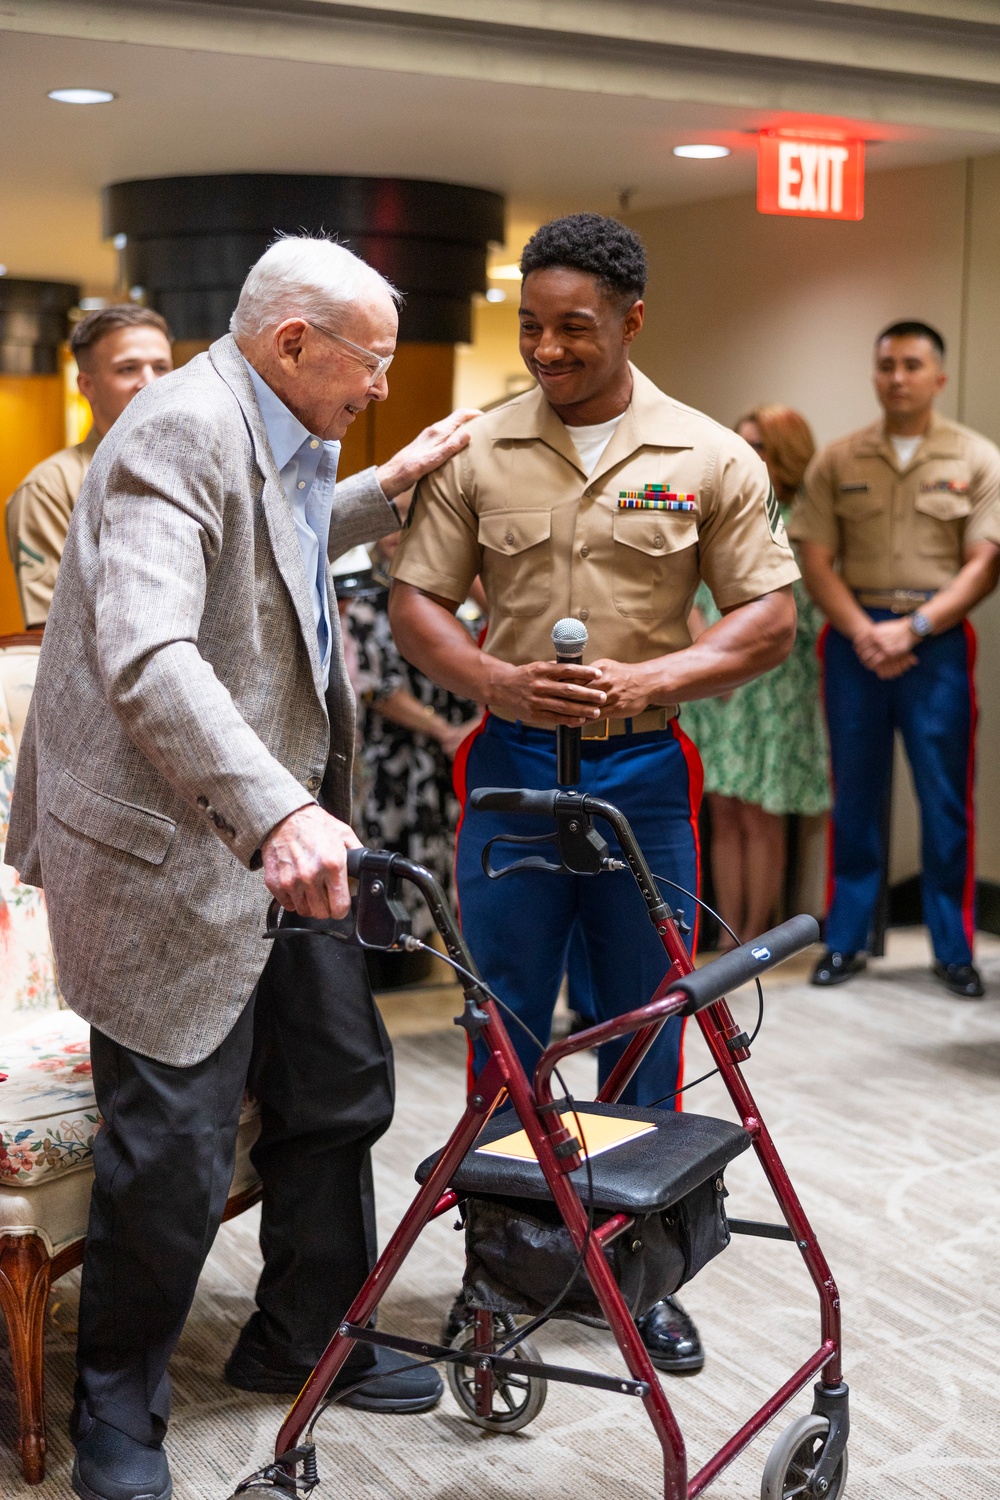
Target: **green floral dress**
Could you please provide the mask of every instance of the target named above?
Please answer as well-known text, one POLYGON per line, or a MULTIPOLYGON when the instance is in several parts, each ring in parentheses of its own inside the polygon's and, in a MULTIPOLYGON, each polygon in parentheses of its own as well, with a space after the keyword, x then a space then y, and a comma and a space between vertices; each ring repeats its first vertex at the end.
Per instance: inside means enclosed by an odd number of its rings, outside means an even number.
MULTIPOLYGON (((705 790, 754 804, 773 814, 813 815, 826 811, 831 803, 826 732, 820 698, 816 642, 824 620, 799 580, 792 585, 798 612, 797 636, 791 652, 781 666, 736 690, 727 699, 700 700, 683 705, 681 725, 699 749, 705 768, 705 790)), ((711 625, 721 617, 707 586, 703 582, 694 601, 711 625)))

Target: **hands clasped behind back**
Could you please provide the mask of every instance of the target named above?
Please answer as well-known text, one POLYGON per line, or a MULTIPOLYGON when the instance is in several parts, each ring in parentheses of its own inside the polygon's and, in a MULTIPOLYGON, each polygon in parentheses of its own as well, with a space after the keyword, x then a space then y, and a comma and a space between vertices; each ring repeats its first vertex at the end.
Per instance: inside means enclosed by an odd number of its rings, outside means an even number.
POLYGON ((361 847, 361 842, 350 827, 314 804, 309 804, 286 816, 268 835, 261 848, 265 885, 282 907, 303 916, 340 919, 348 915, 351 905, 346 866, 347 850, 361 847))

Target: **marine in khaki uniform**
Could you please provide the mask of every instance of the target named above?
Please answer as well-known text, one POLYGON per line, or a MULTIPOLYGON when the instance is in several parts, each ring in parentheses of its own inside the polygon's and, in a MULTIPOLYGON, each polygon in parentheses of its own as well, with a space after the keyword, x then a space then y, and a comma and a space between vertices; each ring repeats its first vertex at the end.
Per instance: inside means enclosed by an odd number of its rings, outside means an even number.
MULTIPOLYGON (((421 484, 395 561, 390 616, 402 653, 435 682, 490 708, 455 760, 459 796, 483 785, 544 788, 556 786, 556 725, 582 726, 581 790, 616 802, 630 819, 654 871, 693 892, 698 882, 697 815, 701 792, 701 763, 677 716, 683 700, 721 693, 777 664, 793 643, 795 611, 789 585, 798 575, 762 460, 734 433, 665 395, 628 362, 629 347, 642 326, 646 260, 638 237, 616 221, 582 214, 544 226, 529 242, 521 262, 520 352, 539 387, 473 422, 466 450, 421 484), (550 630, 568 614, 585 621, 590 639, 583 666, 554 664, 550 630), (479 574, 488 600, 489 629, 480 651, 454 615, 479 574), (686 621, 701 576, 709 582, 724 617, 692 646, 686 621)), ((632 880, 617 873, 599 881, 531 873, 493 884, 481 870, 482 847, 497 833, 525 833, 522 818, 468 810, 459 831, 456 871, 464 933, 487 980, 544 1045, 574 929, 583 938, 596 1017, 603 1021, 649 998, 665 974, 666 960, 632 880)), ((666 1371, 696 1370, 703 1360, 697 1331, 670 1299, 648 1312, 639 1324, 654 1360, 666 1371)), ((668 1022, 624 1096, 627 1102, 672 1106, 680 1075, 681 1024, 668 1022)), ((511 1033, 530 1075, 538 1051, 515 1026, 511 1033)), ((625 1044, 611 1044, 600 1052, 600 1077, 606 1079, 625 1044)), ((669 892, 695 926, 695 902, 669 892)))
POLYGON ((7 543, 16 577, 22 611, 27 629, 43 628, 47 618, 70 519, 98 443, 137 392, 173 368, 167 323, 157 313, 130 303, 93 312, 77 324, 69 343, 79 366, 79 388, 91 405, 94 422, 84 443, 59 451, 32 469, 6 504, 7 543))
POLYGON ((1000 567, 1000 452, 987 438, 935 414, 932 402, 945 383, 943 342, 935 330, 921 323, 900 323, 888 328, 876 341, 875 384, 885 419, 828 447, 814 459, 789 529, 800 545, 804 582, 829 622, 820 644, 834 788, 832 823, 832 887, 826 930, 827 949, 812 975, 816 985, 838 984, 863 968, 883 865, 883 816, 896 727, 903 737, 921 810, 923 912, 933 942, 935 976, 952 992, 970 1000, 984 994, 973 960, 975 874, 972 800, 976 711, 974 682, 975 636, 966 614, 996 586, 1000 567))

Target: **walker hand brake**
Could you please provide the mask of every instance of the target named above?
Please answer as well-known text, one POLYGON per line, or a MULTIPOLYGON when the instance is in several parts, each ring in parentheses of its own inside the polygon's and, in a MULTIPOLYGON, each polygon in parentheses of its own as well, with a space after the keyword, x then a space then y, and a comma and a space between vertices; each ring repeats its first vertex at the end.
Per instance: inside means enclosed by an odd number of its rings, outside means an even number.
POLYGON ((495 880, 515 872, 532 871, 594 875, 606 870, 623 868, 622 862, 610 858, 609 844, 594 827, 593 818, 577 805, 564 809, 557 806, 554 813, 556 824, 556 832, 532 836, 501 833, 488 840, 482 851, 482 867, 488 878, 495 880), (490 864, 490 852, 496 843, 520 845, 550 844, 556 846, 561 862, 552 863, 539 856, 531 855, 500 868, 490 864))

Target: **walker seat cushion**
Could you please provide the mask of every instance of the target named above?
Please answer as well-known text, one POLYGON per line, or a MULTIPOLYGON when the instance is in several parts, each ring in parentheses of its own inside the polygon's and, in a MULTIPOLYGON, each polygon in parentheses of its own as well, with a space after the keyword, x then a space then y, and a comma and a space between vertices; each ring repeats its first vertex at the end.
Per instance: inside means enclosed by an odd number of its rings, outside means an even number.
MULTIPOLYGON (((589 1102, 577 1106, 585 1136, 587 1115, 602 1115, 654 1124, 657 1130, 593 1156, 591 1163, 594 1209, 608 1213, 653 1214, 669 1208, 707 1180, 722 1172, 727 1163, 750 1147, 750 1136, 740 1125, 713 1117, 659 1109, 589 1102)), ((515 1112, 508 1110, 490 1119, 449 1183, 455 1191, 470 1195, 521 1199, 550 1200, 549 1190, 538 1163, 479 1154, 476 1148, 514 1132, 519 1126, 515 1112)), ((586 1163, 569 1175, 583 1201, 589 1202, 588 1173, 586 1163)), ((416 1178, 424 1182, 441 1154, 436 1153, 418 1166, 416 1178)))

